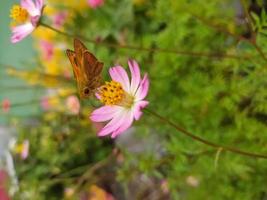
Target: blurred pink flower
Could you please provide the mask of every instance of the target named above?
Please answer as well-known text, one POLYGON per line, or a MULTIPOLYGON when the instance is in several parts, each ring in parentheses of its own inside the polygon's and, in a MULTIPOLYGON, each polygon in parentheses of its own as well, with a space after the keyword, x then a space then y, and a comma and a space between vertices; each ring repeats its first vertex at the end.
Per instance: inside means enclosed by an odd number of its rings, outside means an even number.
POLYGON ((8 113, 10 109, 11 104, 9 99, 5 98, 7 99, 3 99, 2 102, 2 110, 4 113, 8 113))
POLYGON ((61 28, 65 22, 67 18, 68 13, 65 11, 61 11, 63 12, 59 12, 55 15, 54 15, 53 19, 53 23, 56 28, 61 28))
POLYGON ((16 154, 17 154, 22 158, 20 159, 24 160, 28 157, 29 153, 29 140, 25 140, 21 143, 15 144, 15 146, 13 147, 16 154))
POLYGON ((80 104, 79 100, 76 96, 72 95, 73 96, 69 96, 66 101, 66 104, 68 111, 75 115, 77 115, 80 111, 80 104))
POLYGON ((27 158, 29 154, 29 140, 24 140, 22 144, 21 143, 22 147, 21 145, 21 150, 20 155, 23 160, 27 158))
POLYGON ((111 137, 114 138, 129 128, 132 124, 134 120, 139 120, 142 114, 141 110, 148 105, 148 101, 144 100, 148 92, 149 86, 149 81, 146 73, 143 79, 141 79, 139 66, 135 60, 129 60, 128 63, 131 73, 131 84, 127 73, 123 67, 119 66, 114 67, 110 68, 109 73, 112 79, 112 82, 106 82, 106 84, 100 87, 96 95, 100 100, 105 105, 97 109, 92 112, 90 118, 92 121, 99 122, 110 121, 98 132, 98 136, 105 136, 111 133, 111 137))
POLYGON ((0 200, 10 200, 7 190, 6 186, 7 186, 9 181, 8 179, 8 175, 6 171, 2 169, 0 169, 0 200))
POLYGON ((52 43, 45 40, 41 40, 40 43, 40 47, 42 55, 42 56, 45 60, 50 61, 52 59, 54 52, 54 45, 52 43))
POLYGON ((94 9, 103 5, 104 4, 104 0, 89 0, 87 1, 90 6, 90 7, 94 8, 94 9))
POLYGON ((164 194, 168 194, 169 192, 169 185, 167 180, 165 179, 161 181, 161 186, 160 184, 161 189, 164 194))
POLYGON ((49 98, 45 96, 41 98, 40 104, 41 108, 45 111, 49 110, 51 107, 49 100, 49 98))
POLYGON ((44 6, 43 0, 34 0, 36 1, 30 0, 21 0, 20 6, 18 5, 14 5, 11 10, 10 12, 10 16, 16 23, 16 26, 15 26, 11 28, 12 32, 11 41, 12 43, 16 43, 20 41, 30 34, 37 26, 41 17, 43 8, 44 6), (17 25, 18 22, 19 25, 17 25))
POLYGON ((70 70, 69 69, 65 69, 67 70, 64 70, 63 75, 65 78, 71 80, 72 74, 70 70))

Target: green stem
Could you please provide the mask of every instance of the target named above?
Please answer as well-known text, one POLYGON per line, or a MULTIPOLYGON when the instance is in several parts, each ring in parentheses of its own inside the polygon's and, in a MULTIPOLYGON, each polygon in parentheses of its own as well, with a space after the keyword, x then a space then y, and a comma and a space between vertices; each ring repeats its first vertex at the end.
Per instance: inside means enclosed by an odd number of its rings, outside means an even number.
POLYGON ((255 38, 253 38, 250 40, 249 41, 254 47, 259 54, 263 59, 263 60, 267 62, 267 59, 261 48, 258 45, 256 39, 256 34, 257 34, 253 29, 253 25, 252 27, 253 21, 251 17, 247 8, 247 5, 245 1, 243 0, 241 0, 241 4, 243 8, 247 21, 248 27, 251 33, 253 33, 254 36, 255 34, 255 38))
POLYGON ((150 114, 159 119, 167 124, 171 126, 181 133, 193 139, 194 140, 209 146, 214 148, 223 150, 238 154, 245 156, 256 158, 260 158, 267 159, 267 155, 266 155, 245 151, 235 148, 228 146, 220 145, 202 138, 191 133, 183 128, 179 126, 162 116, 151 110, 146 108, 145 111, 150 114))
POLYGON ((214 53, 194 52, 182 51, 178 51, 174 49, 156 48, 136 47, 138 46, 124 45, 118 44, 105 42, 103 41, 98 41, 90 39, 80 35, 77 35, 64 32, 40 21, 39 25, 40 25, 51 30, 56 32, 67 37, 76 38, 78 38, 92 44, 101 45, 109 47, 125 49, 140 51, 152 52, 159 53, 170 53, 180 55, 198 57, 218 58, 240 59, 249 59, 249 56, 239 56, 231 54, 214 53))
MULTIPOLYGON (((238 41, 245 41, 253 46, 264 61, 267 61, 267 57, 266 56, 262 50, 257 44, 255 39, 254 38, 250 39, 246 38, 241 35, 238 35, 229 31, 228 30, 210 22, 204 18, 193 13, 189 11, 191 15, 202 23, 212 28, 218 32, 220 32, 230 36, 234 38, 238 41)), ((253 29, 251 25, 251 19, 246 7, 244 0, 241 0, 241 3, 243 7, 247 20, 248 18, 248 22, 249 30, 254 34, 252 35, 256 35, 256 34, 253 30, 253 29)))

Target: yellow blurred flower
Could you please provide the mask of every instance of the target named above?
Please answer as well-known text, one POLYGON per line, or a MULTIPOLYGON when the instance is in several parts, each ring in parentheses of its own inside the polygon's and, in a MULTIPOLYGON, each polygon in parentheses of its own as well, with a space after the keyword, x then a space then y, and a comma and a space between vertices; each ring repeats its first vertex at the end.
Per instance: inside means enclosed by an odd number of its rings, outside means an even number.
POLYGON ((113 196, 112 195, 108 193, 104 190, 96 185, 91 185, 89 189, 89 195, 88 200, 114 200, 113 196))
POLYGON ((22 160, 23 158, 23 160, 27 158, 29 154, 29 142, 28 140, 24 140, 22 143, 18 144, 16 144, 14 149, 15 153, 19 154, 21 158, 22 160))
POLYGON ((133 4, 139 6, 144 4, 145 2, 145 0, 133 0, 133 4))
POLYGON ((72 188, 65 188, 64 193, 65 198, 67 199, 71 199, 75 193, 75 190, 72 188))
POLYGON ((63 97, 66 97, 75 93, 75 89, 73 88, 61 88, 58 90, 58 94, 63 97))
POLYGON ((47 121, 52 121, 56 119, 58 115, 56 112, 46 112, 44 115, 44 120, 47 121))
POLYGON ((41 26, 39 26, 38 29, 35 30, 32 35, 33 35, 34 38, 38 39, 42 39, 50 41, 53 41, 54 39, 57 35, 57 33, 56 32, 41 26))

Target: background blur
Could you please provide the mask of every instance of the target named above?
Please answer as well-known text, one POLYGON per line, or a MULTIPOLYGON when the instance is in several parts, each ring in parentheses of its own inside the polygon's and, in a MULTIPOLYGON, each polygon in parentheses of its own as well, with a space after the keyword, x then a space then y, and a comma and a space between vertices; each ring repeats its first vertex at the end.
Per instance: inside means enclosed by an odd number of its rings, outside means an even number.
MULTIPOLYGON (((104 125, 91 122, 88 117, 94 107, 101 104, 94 99, 84 100, 79 99, 70 63, 65 54, 65 49, 73 49, 73 39, 40 26, 27 38, 16 44, 10 44, 10 24, 9 11, 14 3, 20 2, 3 0, 0 9, 1 20, 0 89, 1 113, 0 118, 0 199, 26 199, 35 200, 52 199, 106 200, 165 199, 190 200, 200 199, 267 200, 267 161, 263 159, 247 157, 204 145, 181 134, 171 127, 146 113, 127 131, 115 140, 97 137, 97 131, 104 125)), ((97 44, 83 41, 91 52, 104 63, 103 80, 110 80, 108 73, 109 67, 119 64, 127 68, 127 60, 132 57, 139 63, 142 74, 148 73, 150 81, 149 108, 198 136, 213 142, 256 153, 267 154, 267 75, 267 29, 267 2, 263 0, 216 0, 212 1, 200 0, 189 1, 155 0, 94 0, 46 0, 42 20, 46 24, 67 33, 83 35, 92 40, 100 42, 97 44)))
MULTIPOLYGON (((13 65, 17 67, 17 68, 21 68, 21 63, 30 61, 30 59, 24 59, 27 58, 31 58, 34 54, 32 46, 32 38, 29 37, 20 43, 13 45, 10 41, 10 36, 11 32, 9 28, 10 24, 10 20, 9 13, 10 9, 14 3, 19 3, 16 1, 11 0, 9 1, 3 1, 1 4, 0 12, 1 19, 0 23, 2 28, 0 35, 0 40, 2 48, 0 56, 0 61, 1 65, 0 72, 1 76, 0 81, 1 88, 0 97, 1 102, 7 97, 13 102, 21 103, 30 101, 36 94, 40 94, 35 89, 35 91, 31 88, 24 90, 18 87, 24 86, 26 85, 22 81, 16 78, 7 77, 5 73, 5 65, 13 65), (24 50, 27 49, 27 51, 24 50)), ((10 115, 17 115, 21 116, 30 115, 38 112, 39 106, 33 105, 26 106, 27 105, 10 110, 10 115)), ((1 124, 7 123, 9 116, 5 116, 1 114, 0 119, 1 124)), ((32 68, 33 66, 29 64, 24 64, 28 68, 32 68)))

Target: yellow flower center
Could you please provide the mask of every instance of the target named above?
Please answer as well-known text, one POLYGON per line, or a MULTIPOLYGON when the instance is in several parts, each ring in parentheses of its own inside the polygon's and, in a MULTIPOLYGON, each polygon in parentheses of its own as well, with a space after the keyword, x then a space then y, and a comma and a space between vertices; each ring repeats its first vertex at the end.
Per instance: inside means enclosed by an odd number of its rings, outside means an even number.
POLYGON ((99 90, 100 100, 103 104, 108 105, 117 105, 130 108, 133 105, 134 97, 130 95, 125 91, 123 89, 120 83, 119 83, 115 81, 109 81, 111 82, 106 82, 105 85, 101 86, 99 90))
POLYGON ((27 10, 18 5, 14 5, 11 9, 10 12, 10 17, 15 21, 19 23, 25 23, 23 22, 27 21, 29 14, 27 10))

